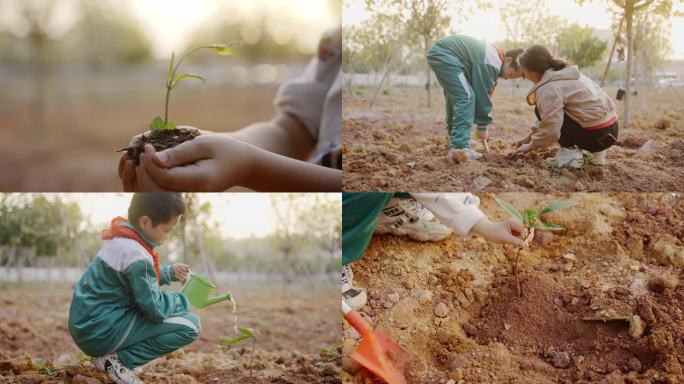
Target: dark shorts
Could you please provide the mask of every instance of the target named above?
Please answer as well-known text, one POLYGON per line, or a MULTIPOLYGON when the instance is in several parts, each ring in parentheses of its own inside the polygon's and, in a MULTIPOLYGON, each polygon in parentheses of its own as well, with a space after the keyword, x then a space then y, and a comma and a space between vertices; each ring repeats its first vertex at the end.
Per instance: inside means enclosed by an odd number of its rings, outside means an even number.
MULTIPOLYGON (((558 142, 561 147, 570 148, 576 146, 584 150, 591 152, 597 152, 602 151, 614 145, 618 138, 618 121, 608 127, 595 130, 588 130, 582 127, 575 121, 565 113, 561 130, 561 136, 558 142)), ((536 106, 535 106, 535 114, 538 120, 541 121, 541 117, 536 106)))

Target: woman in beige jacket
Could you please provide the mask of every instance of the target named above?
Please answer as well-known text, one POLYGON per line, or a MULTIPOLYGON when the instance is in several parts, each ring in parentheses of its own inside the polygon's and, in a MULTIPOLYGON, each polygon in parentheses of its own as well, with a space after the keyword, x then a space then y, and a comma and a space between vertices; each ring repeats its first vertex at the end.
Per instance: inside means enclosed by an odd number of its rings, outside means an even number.
POLYGON ((530 106, 535 106, 535 113, 537 118, 529 135, 516 143, 518 147, 516 152, 526 152, 547 147, 557 142, 561 146, 553 160, 559 166, 582 167, 582 151, 591 152, 592 164, 605 165, 606 150, 618 140, 618 122, 615 104, 600 86, 579 72, 576 66, 571 66, 561 60, 553 58, 545 47, 535 44, 518 57, 518 61, 526 79, 532 81, 534 85, 527 96, 527 101, 530 106))

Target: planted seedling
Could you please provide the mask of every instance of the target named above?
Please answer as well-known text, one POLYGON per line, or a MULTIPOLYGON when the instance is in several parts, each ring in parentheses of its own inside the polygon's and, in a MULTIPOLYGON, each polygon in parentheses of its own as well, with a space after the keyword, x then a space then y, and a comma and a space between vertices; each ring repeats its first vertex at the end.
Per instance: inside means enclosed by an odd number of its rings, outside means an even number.
POLYGON ((192 54, 198 51, 206 49, 212 50, 217 54, 222 56, 233 57, 234 53, 231 47, 237 44, 211 44, 193 48, 184 53, 176 63, 175 53, 172 52, 168 68, 167 76, 165 84, 166 88, 166 94, 164 108, 164 119, 158 116, 153 119, 149 126, 150 133, 144 133, 133 143, 129 147, 119 150, 119 152, 126 151, 129 159, 133 161, 136 166, 139 165, 139 156, 144 150, 145 144, 152 144, 157 151, 173 147, 183 142, 193 139, 201 134, 198 129, 190 127, 179 127, 173 122, 169 120, 169 106, 171 91, 179 85, 184 80, 191 79, 205 82, 206 80, 201 76, 196 74, 184 73, 178 74, 178 70, 183 61, 192 54))
MULTIPOLYGON (((571 200, 554 201, 539 211, 533 208, 527 208, 522 211, 520 211, 507 201, 495 197, 496 202, 511 215, 521 221, 525 229, 525 242, 528 247, 534 236, 535 229, 543 230, 558 231, 566 230, 562 226, 555 224, 542 221, 541 217, 548 213, 573 206, 575 202, 571 200)), ((518 267, 518 260, 522 248, 518 248, 513 263, 512 269, 516 279, 516 284, 518 296, 522 296, 519 280, 518 267)))
POLYGON ((254 353, 256 343, 258 338, 254 330, 250 328, 242 327, 237 327, 238 335, 232 338, 220 338, 219 343, 224 349, 228 350, 236 346, 242 342, 251 338, 252 342, 252 347, 249 360, 250 378, 252 377, 252 361, 254 353))
POLYGON ((34 365, 38 372, 44 374, 51 375, 56 372, 61 370, 56 368, 52 362, 52 361, 47 360, 37 359, 34 361, 34 365))

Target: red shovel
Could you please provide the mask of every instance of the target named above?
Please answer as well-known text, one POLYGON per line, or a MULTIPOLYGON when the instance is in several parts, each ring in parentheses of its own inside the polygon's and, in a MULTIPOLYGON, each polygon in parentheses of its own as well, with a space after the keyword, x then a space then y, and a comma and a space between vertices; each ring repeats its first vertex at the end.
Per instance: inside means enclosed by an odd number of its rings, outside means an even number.
POLYGON ((342 303, 342 310, 344 314, 344 318, 361 334, 362 340, 357 349, 349 355, 353 359, 388 384, 406 384, 407 382, 401 370, 397 369, 388 356, 388 351, 394 361, 403 361, 408 360, 408 355, 401 347, 381 333, 377 331, 373 331, 367 321, 357 312, 352 310, 350 306, 343 300, 342 303))

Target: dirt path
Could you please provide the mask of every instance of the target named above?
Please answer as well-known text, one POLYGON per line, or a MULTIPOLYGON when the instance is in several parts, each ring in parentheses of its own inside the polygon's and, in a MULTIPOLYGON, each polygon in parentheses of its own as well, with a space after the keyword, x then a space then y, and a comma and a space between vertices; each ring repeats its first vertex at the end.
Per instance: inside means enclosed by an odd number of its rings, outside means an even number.
MULTIPOLYGON (((579 382, 679 382, 684 381, 684 287, 679 282, 684 264, 684 199, 671 194, 565 194, 551 196, 530 193, 498 195, 519 207, 539 207, 552 200, 570 198, 579 202, 575 207, 548 215, 544 219, 567 227, 567 232, 557 235, 537 234, 531 249, 522 251, 520 259, 522 297, 518 297, 509 259, 516 255, 511 247, 491 244, 478 237, 463 239, 453 236, 439 243, 421 243, 394 236, 374 236, 363 260, 352 264, 356 283, 368 289, 369 305, 362 310, 374 327, 383 331, 405 348, 415 358, 406 369, 411 383, 460 382, 570 383, 579 382), (582 320, 598 317, 607 321, 582 320)), ((368 374, 346 359, 343 363, 343 382, 351 382, 368 374)), ((483 211, 496 218, 505 218, 490 194, 481 194, 483 211)), ((343 332, 343 356, 355 347, 358 334, 345 324, 343 332)))
MULTIPOLYGON (((494 108, 492 114, 496 126, 490 133, 491 152, 485 154, 484 161, 468 161, 453 166, 446 161, 447 143, 442 96, 436 97, 431 110, 423 106, 423 93, 407 88, 394 90, 390 96, 382 96, 374 110, 368 110, 365 99, 344 99, 343 131, 344 153, 343 185, 346 191, 480 191, 503 192, 529 191, 538 192, 607 191, 675 191, 684 189, 684 107, 672 94, 673 90, 658 90, 649 94, 650 110, 640 109, 638 103, 629 129, 620 131, 619 142, 608 151, 608 165, 602 167, 592 166, 580 170, 568 169, 558 170, 546 164, 544 159, 553 155, 557 147, 525 157, 506 157, 514 151, 513 141, 524 136, 534 118, 533 110, 524 102, 522 89, 514 99, 510 89, 501 88, 494 94, 494 108), (651 139, 654 148, 639 150, 651 139)), ((473 148, 482 151, 482 144, 475 143, 473 148)))
MULTIPOLYGON (((338 289, 331 287, 290 286, 286 291, 281 284, 270 284, 265 286, 249 286, 237 287, 232 291, 238 301, 239 325, 256 329, 259 335, 250 378, 249 354, 252 347, 249 343, 225 352, 217 346, 220 337, 233 337, 233 319, 229 305, 219 304, 196 311, 203 323, 199 340, 182 350, 144 366, 140 377, 147 383, 334 383, 339 382, 340 364, 339 355, 340 325, 338 309, 338 289)), ((39 359, 52 361, 57 367, 74 362, 79 351, 70 338, 67 327, 68 313, 71 294, 68 287, 24 287, 20 289, 3 287, 0 294, 0 383, 63 383, 70 376, 63 370, 52 375, 37 374, 29 360, 39 359), (28 364, 22 356, 29 356, 28 364)), ((93 371, 87 362, 80 371, 82 375, 98 378, 103 383, 110 383, 103 375, 93 371)))

